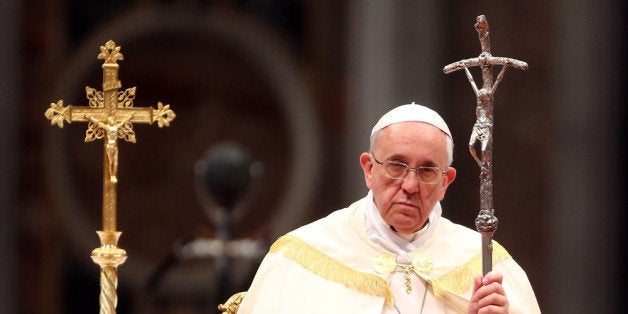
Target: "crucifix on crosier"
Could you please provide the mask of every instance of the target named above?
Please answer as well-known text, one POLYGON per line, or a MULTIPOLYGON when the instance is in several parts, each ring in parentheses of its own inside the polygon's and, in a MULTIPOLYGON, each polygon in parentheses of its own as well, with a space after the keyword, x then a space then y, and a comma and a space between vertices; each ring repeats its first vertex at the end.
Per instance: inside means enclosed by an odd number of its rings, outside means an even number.
POLYGON ((476 96, 476 121, 473 127, 469 142, 469 150, 480 169, 480 210, 475 222, 477 230, 482 234, 482 271, 485 276, 492 268, 492 237, 497 227, 498 221, 494 214, 492 187, 493 187, 492 176, 493 119, 493 105, 494 95, 508 67, 512 67, 524 70, 528 68, 527 63, 516 59, 492 56, 491 52, 488 21, 484 15, 479 15, 476 20, 475 26, 481 46, 481 52, 478 57, 467 59, 452 63, 444 67, 443 71, 447 74, 458 70, 463 69, 470 84, 476 96), (468 67, 480 66, 481 70, 483 83, 481 88, 478 88, 468 67), (497 79, 493 81, 492 65, 501 65, 502 67, 497 79), (477 152, 479 145, 480 157, 477 152))

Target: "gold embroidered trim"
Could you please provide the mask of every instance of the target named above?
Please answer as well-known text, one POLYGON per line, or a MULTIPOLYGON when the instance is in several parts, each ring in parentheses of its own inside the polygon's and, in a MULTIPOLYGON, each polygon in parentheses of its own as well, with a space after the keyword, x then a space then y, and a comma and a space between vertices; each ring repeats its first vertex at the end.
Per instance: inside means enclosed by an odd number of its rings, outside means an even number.
POLYGON ((269 253, 279 253, 292 260, 319 276, 331 281, 337 282, 354 289, 370 294, 384 297, 386 306, 394 306, 394 298, 392 292, 385 281, 380 277, 376 275, 357 271, 348 267, 334 259, 322 253, 318 250, 307 243, 296 237, 291 235, 286 235, 279 238, 271 247, 269 253))
MULTIPOLYGON (((430 279, 436 297, 442 296, 445 290, 451 291, 455 293, 460 294, 467 290, 473 283, 475 276, 482 273, 482 258, 481 253, 478 253, 463 265, 440 277, 430 279)), ((512 258, 503 246, 494 241, 493 242, 492 266, 509 259, 512 258)))

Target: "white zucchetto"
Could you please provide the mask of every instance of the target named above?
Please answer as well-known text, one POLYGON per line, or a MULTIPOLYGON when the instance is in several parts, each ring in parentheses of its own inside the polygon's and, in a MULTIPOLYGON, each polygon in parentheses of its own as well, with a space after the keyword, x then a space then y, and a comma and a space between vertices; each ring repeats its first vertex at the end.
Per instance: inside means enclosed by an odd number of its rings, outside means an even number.
POLYGON ((391 110, 382 116, 372 129, 371 136, 380 130, 390 125, 402 122, 414 121, 419 122, 424 122, 433 125, 441 130, 451 138, 452 138, 451 132, 443 118, 435 111, 427 107, 418 104, 414 103, 399 106, 391 110))

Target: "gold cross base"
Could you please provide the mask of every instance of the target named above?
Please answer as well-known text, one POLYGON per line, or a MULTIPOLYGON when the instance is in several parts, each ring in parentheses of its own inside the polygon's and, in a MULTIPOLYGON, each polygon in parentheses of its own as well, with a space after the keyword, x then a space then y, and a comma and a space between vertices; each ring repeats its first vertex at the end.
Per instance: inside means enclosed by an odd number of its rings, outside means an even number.
POLYGON ((93 250, 91 256, 92 260, 101 267, 100 282, 101 291, 100 296, 100 314, 115 314, 117 305, 117 294, 116 290, 118 284, 117 267, 126 261, 127 256, 125 250, 117 247, 117 243, 121 232, 113 231, 97 231, 99 237, 101 242, 101 246, 93 250))
POLYGON ((96 231, 99 237, 101 242, 101 246, 93 250, 91 257, 94 262, 102 267, 108 266, 112 266, 116 267, 125 262, 126 258, 127 258, 126 251, 122 249, 117 247, 117 243, 120 236, 122 232, 116 231, 96 231))

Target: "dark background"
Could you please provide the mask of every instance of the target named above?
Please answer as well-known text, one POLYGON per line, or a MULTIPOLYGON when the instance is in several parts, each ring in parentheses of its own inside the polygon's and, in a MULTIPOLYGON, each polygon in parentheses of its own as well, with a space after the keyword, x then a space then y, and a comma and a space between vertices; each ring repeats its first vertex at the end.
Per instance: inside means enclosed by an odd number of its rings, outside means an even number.
POLYGON ((206 256, 172 261, 173 245, 217 237, 215 225, 195 188, 194 164, 215 144, 239 143, 264 170, 246 189, 246 197, 239 205, 244 213, 234 224, 231 237, 255 239, 266 245, 281 234, 351 203, 366 193, 358 162, 359 153, 367 149, 369 129, 380 115, 394 106, 414 101, 434 108, 446 118, 454 135, 457 177, 444 202, 444 216, 471 228, 479 206, 477 169, 465 145, 475 119, 475 97, 463 73, 442 74, 443 65, 479 55, 480 47, 473 25, 477 15, 486 14, 490 25, 493 55, 525 60, 531 67, 526 71, 509 69, 495 96, 494 201, 500 224, 495 236, 528 273, 543 313, 619 313, 626 290, 626 197, 626 112, 625 105, 626 5, 621 1, 310 1, 306 0, 230 1, 78 1, 10 0, 0 3, 3 27, 0 33, 0 143, 1 147, 0 227, 0 313, 93 313, 98 311, 98 267, 88 256, 99 244, 95 231, 101 229, 102 149, 100 142, 84 143, 85 123, 66 124, 61 130, 43 117, 50 103, 63 98, 65 104, 86 105, 85 85, 101 90, 102 78, 98 48, 111 38, 121 47, 125 59, 119 62, 122 89, 138 86, 135 107, 155 106, 158 101, 170 104, 178 116, 168 128, 134 124, 138 143, 119 142, 118 227, 123 233, 119 244, 130 257, 119 269, 119 313, 212 313, 223 294, 246 290, 258 259, 236 258, 230 262, 234 275, 222 293, 214 259, 206 256))

